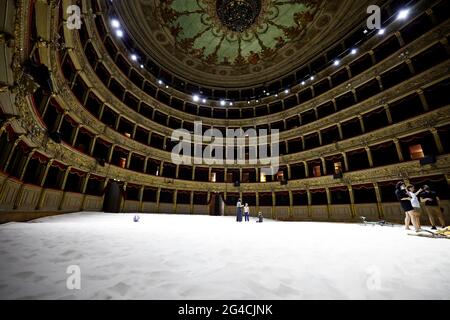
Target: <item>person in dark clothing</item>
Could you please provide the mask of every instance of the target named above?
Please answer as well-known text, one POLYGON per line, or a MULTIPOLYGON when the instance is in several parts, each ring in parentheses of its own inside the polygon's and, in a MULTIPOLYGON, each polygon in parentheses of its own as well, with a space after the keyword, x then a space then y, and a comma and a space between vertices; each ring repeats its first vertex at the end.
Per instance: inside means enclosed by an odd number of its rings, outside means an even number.
POLYGON ((262 223, 263 221, 263 216, 262 212, 259 212, 258 215, 258 220, 255 222, 259 223, 262 223))
POLYGON ((442 228, 446 227, 440 204, 440 200, 436 192, 432 191, 428 185, 424 185, 422 188, 423 191, 418 195, 420 202, 424 205, 425 211, 427 214, 433 230, 437 229, 436 227, 435 218, 437 218, 442 228))
POLYGON ((236 205, 236 221, 238 222, 242 222, 243 215, 242 212, 242 208, 244 207, 241 202, 241 199, 239 199, 236 205))
POLYGON ((411 203, 411 198, 406 188, 406 184, 403 181, 397 182, 395 194, 402 208, 405 213, 405 228, 409 231, 409 222, 411 221, 416 231, 417 232, 421 230, 420 225, 420 213, 416 212, 413 207, 411 203))

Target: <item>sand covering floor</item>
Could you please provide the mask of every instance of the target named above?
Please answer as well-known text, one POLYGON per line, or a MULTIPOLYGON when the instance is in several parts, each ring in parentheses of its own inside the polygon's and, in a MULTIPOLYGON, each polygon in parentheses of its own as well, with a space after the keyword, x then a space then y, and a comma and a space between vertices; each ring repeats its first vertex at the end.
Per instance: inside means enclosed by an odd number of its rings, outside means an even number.
POLYGON ((279 222, 267 220, 262 224, 256 223, 253 217, 249 223, 236 223, 234 217, 223 217, 168 215, 140 215, 140 223, 133 222, 133 214, 78 213, 35 220, 28 223, 11 223, 0 226, 0 299, 315 299, 450 299, 450 240, 410 237, 401 226, 387 227, 353 224, 302 222, 279 222), (74 275, 67 273, 69 266, 79 266, 81 290, 69 290, 67 286, 68 278, 74 275))

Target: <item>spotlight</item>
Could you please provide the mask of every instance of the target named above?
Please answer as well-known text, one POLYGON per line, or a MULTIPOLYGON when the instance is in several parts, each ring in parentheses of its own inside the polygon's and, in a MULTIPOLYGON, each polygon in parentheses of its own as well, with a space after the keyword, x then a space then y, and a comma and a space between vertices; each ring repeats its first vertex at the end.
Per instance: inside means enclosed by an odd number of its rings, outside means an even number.
POLYGON ((111 26, 114 28, 119 28, 120 26, 120 22, 116 19, 112 19, 111 22, 111 26))
POLYGON ((167 89, 170 87, 167 85, 164 87, 167 89))
POLYGON ((290 93, 289 92, 289 89, 287 89, 283 92, 286 94, 290 93))
POLYGON ((208 101, 206 99, 202 99, 202 102, 205 103, 208 101))
POLYGON ((162 80, 158 80, 158 84, 162 85, 163 83, 163 81, 162 80))
POLYGON ((120 30, 116 30, 116 36, 120 38, 123 37, 124 34, 122 30, 118 29, 120 30))
POLYGON ((278 94, 275 94, 275 97, 278 97, 278 94))
POLYGON ((315 80, 315 76, 311 76, 310 80, 311 78, 311 81, 315 80))
POLYGON ((133 54, 130 56, 133 61, 137 61, 138 59, 138 57, 134 54, 133 54))
POLYGON ((200 99, 198 95, 194 95, 193 97, 193 101, 196 102, 198 102, 200 99))
POLYGON ((144 67, 143 63, 142 65, 141 63, 140 68, 143 69, 144 67))
POLYGON ((363 32, 365 34, 369 33, 368 32, 368 30, 364 29, 363 32))
POLYGON ((233 103, 231 102, 230 101, 229 106, 233 106, 233 103))
POLYGON ((305 81, 302 81, 301 84, 303 86, 306 84, 305 81))
POLYGON ((378 31, 378 35, 383 35, 385 33, 385 29, 381 29, 378 31))
POLYGON ((225 106, 226 104, 227 103, 223 100, 221 100, 220 103, 221 106, 225 106))
POLYGON ((334 66, 339 66, 340 62, 339 60, 336 60, 333 62, 334 66))
POLYGON ((357 53, 357 49, 355 48, 354 47, 351 51, 352 56, 353 55, 357 53))
POLYGON ((410 12, 410 10, 408 9, 402 9, 404 10, 400 10, 397 16, 397 20, 403 20, 407 18, 410 12))

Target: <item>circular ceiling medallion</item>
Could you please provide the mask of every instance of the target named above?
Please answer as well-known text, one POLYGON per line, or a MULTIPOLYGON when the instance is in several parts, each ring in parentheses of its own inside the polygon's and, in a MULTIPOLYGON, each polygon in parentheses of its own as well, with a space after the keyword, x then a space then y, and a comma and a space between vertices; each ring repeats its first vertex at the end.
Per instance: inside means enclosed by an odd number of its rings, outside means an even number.
POLYGON ((217 0, 216 4, 216 8, 217 14, 220 20, 226 27, 232 31, 237 32, 242 32, 249 28, 255 21, 257 17, 261 11, 261 0, 217 0))

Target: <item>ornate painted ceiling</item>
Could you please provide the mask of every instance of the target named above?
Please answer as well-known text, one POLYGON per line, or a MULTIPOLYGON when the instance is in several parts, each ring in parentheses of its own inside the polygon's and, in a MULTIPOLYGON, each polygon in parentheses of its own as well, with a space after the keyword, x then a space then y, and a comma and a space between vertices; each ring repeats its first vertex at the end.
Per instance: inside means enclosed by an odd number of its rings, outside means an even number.
POLYGON ((208 65, 236 65, 240 66, 248 64, 256 65, 263 60, 273 59, 286 44, 299 38, 313 20, 318 11, 323 0, 289 1, 249 0, 226 1, 202 0, 193 1, 179 0, 161 2, 158 7, 160 20, 168 36, 173 38, 175 45, 186 54, 208 65))
POLYGON ((327 42, 331 43, 346 33, 349 27, 365 15, 365 1, 336 0, 332 1, 320 0, 133 0, 131 1, 113 1, 114 5, 128 31, 141 48, 162 66, 177 76, 202 85, 237 88, 267 82, 287 74, 323 49, 327 42))

